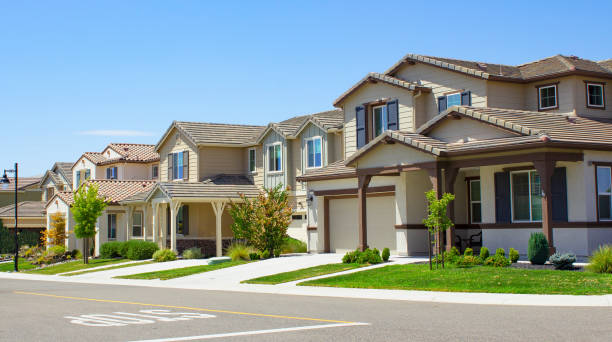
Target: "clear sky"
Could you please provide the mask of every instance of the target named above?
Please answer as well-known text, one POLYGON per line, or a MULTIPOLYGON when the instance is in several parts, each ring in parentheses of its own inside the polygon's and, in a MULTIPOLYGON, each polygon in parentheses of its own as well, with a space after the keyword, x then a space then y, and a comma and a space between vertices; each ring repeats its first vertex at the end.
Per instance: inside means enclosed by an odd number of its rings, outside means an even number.
POLYGON ((99 151, 110 142, 156 143, 173 120, 254 124, 262 125, 297 115, 330 109, 334 99, 370 71, 382 72, 408 52, 496 63, 519 64, 561 53, 596 60, 612 58, 611 26, 612 1, 503 1, 474 2, 466 1, 302 1, 267 2, 263 1, 20 1, 0 0, 0 171, 19 161, 22 176, 41 175, 56 161, 75 161, 84 151, 99 151))

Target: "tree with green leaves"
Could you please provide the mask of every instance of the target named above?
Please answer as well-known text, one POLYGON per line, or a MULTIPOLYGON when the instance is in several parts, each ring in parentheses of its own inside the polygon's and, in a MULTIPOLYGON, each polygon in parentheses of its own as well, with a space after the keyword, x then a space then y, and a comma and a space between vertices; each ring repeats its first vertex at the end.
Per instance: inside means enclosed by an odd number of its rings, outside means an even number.
MULTIPOLYGON (((455 195, 448 193, 444 193, 440 199, 438 199, 437 192, 433 189, 426 192, 426 198, 428 202, 428 216, 423 221, 424 225, 428 228, 429 240, 431 241, 432 234, 435 238, 436 262, 436 268, 440 260, 444 269, 443 240, 442 238, 445 231, 454 225, 450 218, 447 215, 447 210, 449 203, 455 199, 455 195)), ((432 268, 431 246, 431 242, 430 242, 429 251, 430 269, 432 268)))
POLYGON ((88 264, 89 248, 89 239, 96 236, 96 224, 98 217, 100 217, 107 206, 106 201, 99 196, 97 186, 93 185, 82 185, 77 191, 74 196, 74 202, 72 206, 72 210, 75 223, 75 237, 83 239, 83 253, 84 263, 88 264))
POLYGON ((275 255, 275 251, 279 252, 284 239, 287 235, 287 229, 291 221, 291 217, 292 211, 289 204, 288 192, 279 185, 273 188, 266 188, 264 192, 259 194, 256 198, 250 199, 241 194, 242 201, 238 203, 233 203, 229 211, 233 219, 232 228, 235 238, 241 239, 245 239, 256 248, 263 252, 265 250, 269 251, 270 255, 275 255))

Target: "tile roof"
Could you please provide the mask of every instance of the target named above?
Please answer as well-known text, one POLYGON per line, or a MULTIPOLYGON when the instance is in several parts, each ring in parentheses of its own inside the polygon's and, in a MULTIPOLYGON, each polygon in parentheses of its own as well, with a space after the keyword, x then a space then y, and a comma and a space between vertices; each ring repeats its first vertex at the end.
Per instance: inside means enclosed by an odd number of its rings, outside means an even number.
POLYGON ((52 202, 52 200, 56 197, 58 197, 68 205, 71 206, 74 202, 74 193, 71 191, 60 191, 62 192, 57 192, 51 199, 48 203, 52 202))
POLYGON ((337 109, 306 115, 297 116, 277 123, 273 123, 269 124, 266 130, 262 131, 257 140, 259 143, 271 129, 277 132, 286 138, 294 138, 310 123, 311 123, 325 130, 336 129, 342 128, 344 121, 344 115, 342 111, 337 109))
POLYGON ((333 105, 338 106, 349 96, 354 92, 360 88, 365 84, 369 82, 377 82, 379 81, 390 85, 399 87, 407 90, 414 91, 431 91, 431 88, 422 86, 417 83, 407 81, 397 78, 393 77, 390 75, 371 72, 342 94, 334 101, 333 105))
POLYGON ((218 144, 229 145, 247 145, 253 143, 257 137, 265 128, 264 126, 228 124, 195 122, 174 121, 164 137, 168 134, 171 128, 175 127, 184 134, 196 145, 214 145, 218 144))
POLYGON ((88 180, 86 185, 98 185, 98 194, 111 203, 114 204, 140 193, 151 191, 157 182, 154 180, 88 180))
POLYGON ((74 163, 64 162, 56 162, 51 169, 46 171, 45 175, 41 179, 40 183, 41 187, 47 178, 51 178, 55 185, 59 185, 64 184, 67 182, 69 183, 66 185, 72 186, 72 173, 71 168, 74 163))
MULTIPOLYGON (((24 201, 18 203, 18 217, 44 217, 45 203, 41 201, 24 201)), ((0 217, 14 217, 15 213, 15 208, 14 203, 0 208, 0 217)))
POLYGON ((611 72, 612 72, 612 59, 607 59, 609 60, 604 60, 597 62, 599 65, 607 69, 611 72))
POLYGON ((203 183, 205 182, 164 182, 158 183, 157 188, 170 198, 191 198, 214 199, 236 199, 240 198, 240 193, 244 194, 248 197, 255 197, 259 195, 260 189, 255 185, 251 183, 245 185, 242 181, 237 184, 216 184, 213 182, 203 183))
MULTIPOLYGON (((26 188, 39 184, 42 178, 40 177, 19 177, 18 180, 18 188, 19 190, 23 190, 26 188)), ((1 188, 0 186, 0 191, 14 191, 14 182, 15 178, 13 177, 8 177, 9 181, 9 186, 5 189, 1 188)))
POLYGON ((73 179, 72 171, 71 170, 73 163, 69 162, 56 162, 53 168, 54 169, 56 169, 55 173, 59 173, 63 175, 65 179, 69 182, 70 185, 72 185, 73 179))
POLYGON ((313 179, 326 179, 347 178, 356 177, 356 168, 346 166, 344 160, 340 160, 329 164, 325 167, 309 170, 301 176, 295 177, 299 181, 307 181, 313 179))
MULTIPOLYGON (((159 155, 155 149, 155 145, 143 144, 119 143, 111 143, 106 148, 110 148, 122 156, 120 157, 109 158, 100 152, 86 152, 81 155, 97 165, 106 165, 119 162, 140 163, 149 163, 159 161, 159 155)), ((71 165, 72 168, 76 163, 71 165)))

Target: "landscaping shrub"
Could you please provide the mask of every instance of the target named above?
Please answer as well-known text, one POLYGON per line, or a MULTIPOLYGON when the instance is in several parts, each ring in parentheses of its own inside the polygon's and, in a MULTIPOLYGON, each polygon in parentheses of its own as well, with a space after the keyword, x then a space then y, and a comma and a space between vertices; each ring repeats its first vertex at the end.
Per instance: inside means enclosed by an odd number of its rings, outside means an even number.
MULTIPOLYGON (((0 219, 0 254, 11 254, 15 252, 14 234, 13 231, 3 227, 0 219)), ((22 229, 18 236, 19 246, 36 246, 39 244, 40 234, 38 230, 22 229)))
POLYGON ((519 253, 516 249, 512 248, 510 248, 509 251, 509 257, 512 263, 516 263, 518 261, 519 257, 519 253))
POLYGON ((480 257, 482 260, 486 260, 490 255, 489 249, 486 247, 482 247, 480 250, 480 257))
POLYGON ((382 252, 382 259, 385 263, 386 262, 388 261, 390 256, 390 252, 389 248, 384 248, 382 252))
POLYGON ((587 267, 587 269, 593 272, 600 273, 612 273, 612 245, 605 245, 600 247, 593 254, 589 259, 589 264, 587 267))
MULTIPOLYGON (((254 252, 253 251, 253 248, 244 244, 240 243, 233 243, 228 247, 226 251, 226 255, 230 257, 233 261, 242 260, 250 260, 250 253, 254 252)), ((269 258, 269 254, 268 252, 268 256, 269 258)))
POLYGON ((286 237, 283 242, 281 249, 282 254, 295 253, 303 253, 307 252, 307 244, 301 241, 290 237, 286 237))
POLYGON ((359 250, 355 250, 355 251, 348 252, 343 256, 342 261, 344 263, 355 263, 357 262, 357 258, 361 252, 359 250))
POLYGON ((576 261, 576 257, 574 254, 570 253, 561 254, 559 253, 554 253, 554 254, 550 256, 549 261, 554 265, 555 269, 562 270, 570 270, 574 269, 573 263, 576 261))
POLYGON ((464 252, 464 256, 473 256, 473 249, 471 248, 466 248, 464 252))
POLYGON ((39 257, 42 256, 43 251, 41 247, 37 246, 32 247, 24 246, 21 249, 20 256, 27 259, 31 260, 35 260, 39 257))
POLYGON ((260 257, 259 253, 253 252, 248 254, 250 255, 249 256, 250 260, 259 260, 260 258, 260 257))
POLYGON ((268 250, 264 250, 264 251, 260 253, 260 259, 266 259, 270 258, 270 252, 268 250))
POLYGON ((486 266, 501 267, 506 267, 510 266, 511 263, 509 259, 502 255, 498 254, 491 256, 484 261, 484 265, 486 266))
POLYGON ((153 242, 148 241, 136 240, 132 240, 125 242, 126 247, 122 247, 127 249, 126 255, 121 255, 131 260, 138 260, 151 259, 154 253, 160 249, 157 244, 153 242))
POLYGON ((382 263, 383 261, 379 251, 376 249, 371 250, 369 248, 362 252, 358 250, 346 253, 342 260, 344 264, 345 263, 374 264, 382 263))
POLYGON ((455 263, 457 267, 468 267, 472 266, 481 265, 483 264, 483 258, 482 260, 479 256, 467 255, 468 256, 464 255, 465 256, 460 256, 456 258, 456 262, 455 263))
POLYGON ((504 257, 505 257, 505 250, 503 248, 500 248, 496 249, 495 255, 500 255, 504 257))
POLYGON ((64 246, 59 245, 55 245, 48 248, 47 250, 50 253, 57 255, 63 255, 66 251, 64 246))
POLYGON ((169 249, 161 249, 163 250, 158 250, 153 253, 152 257, 155 262, 163 262, 172 261, 176 260, 177 257, 175 252, 169 249))
POLYGON ((532 264, 541 265, 545 264, 548 259, 549 248, 547 240, 544 234, 540 232, 536 232, 531 234, 528 245, 528 259, 532 264))
POLYGON ((71 251, 71 255, 73 259, 78 259, 83 257, 81 251, 77 249, 74 249, 71 251))
POLYGON ((200 259, 204 256, 203 255, 200 248, 194 247, 184 250, 182 255, 183 259, 200 259))
POLYGON ((275 251, 274 249, 274 257, 279 257, 281 253, 281 250, 280 249, 276 249, 275 251))
POLYGON ((126 243, 122 242, 114 241, 110 241, 112 242, 107 242, 102 244, 100 247, 100 256, 103 258, 107 259, 120 257, 125 255, 122 252, 122 247, 127 245, 126 243))

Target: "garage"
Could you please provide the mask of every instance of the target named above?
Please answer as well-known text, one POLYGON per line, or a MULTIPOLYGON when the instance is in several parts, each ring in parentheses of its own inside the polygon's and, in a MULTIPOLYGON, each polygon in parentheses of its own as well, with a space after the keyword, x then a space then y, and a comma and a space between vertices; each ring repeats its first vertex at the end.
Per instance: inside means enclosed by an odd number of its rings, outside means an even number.
MULTIPOLYGON (((358 200, 355 196, 350 198, 330 198, 329 202, 330 242, 330 248, 332 252, 343 253, 356 249, 359 243, 358 220, 358 200)), ((369 248, 377 248, 380 250, 387 247, 394 251, 396 246, 395 227, 395 204, 393 195, 386 196, 371 196, 367 198, 367 237, 369 248)))

